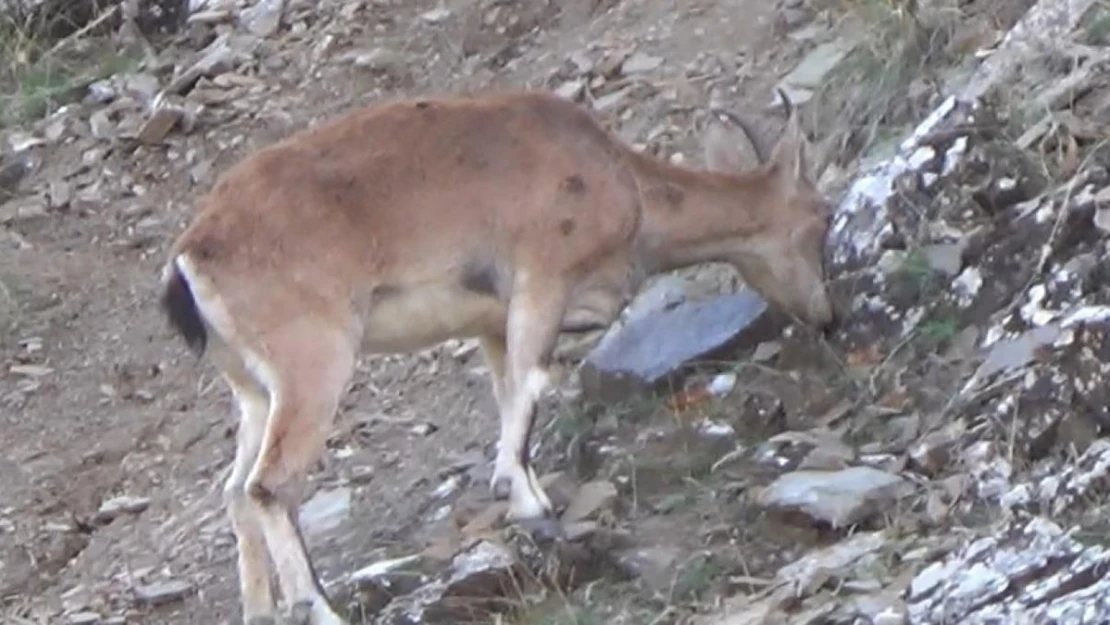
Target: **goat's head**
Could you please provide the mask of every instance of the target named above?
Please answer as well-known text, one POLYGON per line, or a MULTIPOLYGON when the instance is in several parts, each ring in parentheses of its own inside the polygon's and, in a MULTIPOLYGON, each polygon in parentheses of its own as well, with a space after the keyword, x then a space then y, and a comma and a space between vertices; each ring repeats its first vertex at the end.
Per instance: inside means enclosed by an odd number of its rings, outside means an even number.
MULTIPOLYGON (((825 282, 824 259, 825 242, 831 219, 830 204, 814 184, 822 168, 811 162, 812 147, 800 126, 796 109, 782 93, 789 118, 784 131, 768 158, 752 173, 761 177, 762 185, 757 195, 760 207, 742 207, 747 210, 758 210, 763 226, 755 233, 740 240, 726 254, 728 260, 738 268, 746 282, 776 306, 817 328, 824 328, 832 322, 834 314, 825 282)), ((735 144, 735 130, 714 123, 709 128, 705 144, 707 163, 716 171, 739 173, 738 169, 752 171, 738 159, 735 144)))

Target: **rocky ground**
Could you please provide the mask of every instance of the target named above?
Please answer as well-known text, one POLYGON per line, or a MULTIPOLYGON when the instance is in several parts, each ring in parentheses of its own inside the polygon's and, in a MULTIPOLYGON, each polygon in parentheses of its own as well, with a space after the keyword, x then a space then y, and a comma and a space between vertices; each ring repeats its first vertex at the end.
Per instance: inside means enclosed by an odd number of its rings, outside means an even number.
POLYGON ((233 539, 218 494, 233 449, 234 423, 226 390, 171 337, 154 304, 164 251, 219 173, 251 151, 349 107, 400 96, 512 87, 547 88, 584 103, 629 143, 675 161, 701 163, 697 134, 711 103, 754 119, 753 164, 778 127, 772 87, 779 86, 804 107, 807 127, 832 161, 822 182, 838 207, 828 251, 831 280, 845 318, 830 337, 816 337, 769 310, 726 269, 711 267, 660 277, 609 333, 561 344, 565 379, 541 411, 539 462, 570 536, 552 545, 503 526, 486 488, 496 431, 492 399, 475 344, 455 341, 413 356, 364 357, 300 516, 328 589, 356 623, 507 622, 523 624, 1092 623, 1107 622, 1106 475, 1110 468, 1105 373, 1110 356, 1110 241, 1110 82, 1110 12, 1093 0, 1060 1, 672 0, 360 0, 209 2, 124 3, 84 16, 85 27, 51 32, 51 52, 32 63, 16 53, 10 28, 0 39, 11 67, 0 71, 0 325, 0 614, 10 623, 238 623, 233 539))

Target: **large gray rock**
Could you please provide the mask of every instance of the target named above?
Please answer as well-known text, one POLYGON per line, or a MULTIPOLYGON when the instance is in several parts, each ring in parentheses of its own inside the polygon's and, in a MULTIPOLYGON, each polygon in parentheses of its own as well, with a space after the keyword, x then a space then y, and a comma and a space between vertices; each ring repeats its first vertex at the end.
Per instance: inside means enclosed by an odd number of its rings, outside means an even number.
POLYGON ((679 372, 682 366, 693 360, 710 356, 726 349, 752 346, 772 337, 779 328, 765 301, 751 289, 698 302, 683 302, 672 308, 652 311, 631 319, 622 327, 605 338, 586 358, 579 372, 584 395, 589 399, 606 403, 615 403, 638 393, 649 390, 679 372))
POLYGON ((797 471, 781 476, 764 490, 759 498, 760 504, 766 507, 786 511, 801 512, 816 520, 826 522, 839 529, 861 521, 898 499, 912 492, 914 487, 903 478, 872 467, 858 466, 836 471, 797 471))

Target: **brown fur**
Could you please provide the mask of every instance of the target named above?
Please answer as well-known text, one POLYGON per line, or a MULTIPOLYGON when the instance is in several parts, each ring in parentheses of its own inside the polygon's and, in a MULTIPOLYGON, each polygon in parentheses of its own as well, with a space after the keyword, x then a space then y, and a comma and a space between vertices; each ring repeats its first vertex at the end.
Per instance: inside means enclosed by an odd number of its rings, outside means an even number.
POLYGON ((737 136, 724 129, 710 129, 708 158, 728 171, 694 171, 641 155, 610 136, 584 109, 548 94, 513 93, 480 97, 396 102, 355 111, 266 148, 229 170, 207 197, 197 218, 172 247, 167 274, 178 321, 198 315, 212 345, 213 359, 237 394, 246 424, 227 491, 241 551, 240 572, 247 618, 272 613, 272 598, 261 588, 260 537, 264 535, 288 599, 313 605, 315 623, 337 623, 320 594, 302 547, 293 517, 299 484, 320 454, 334 410, 360 348, 375 352, 406 352, 456 337, 481 337, 501 415, 501 439, 494 490, 513 499, 512 513, 521 519, 551 512, 528 464, 528 440, 537 397, 547 383, 543 373, 559 331, 608 326, 650 273, 705 261, 733 261, 749 283, 780 307, 820 326, 832 318, 821 276, 821 254, 827 223, 823 202, 805 175, 804 141, 793 119, 769 163, 739 173, 726 144, 737 136), (182 279, 194 299, 181 295, 182 279))

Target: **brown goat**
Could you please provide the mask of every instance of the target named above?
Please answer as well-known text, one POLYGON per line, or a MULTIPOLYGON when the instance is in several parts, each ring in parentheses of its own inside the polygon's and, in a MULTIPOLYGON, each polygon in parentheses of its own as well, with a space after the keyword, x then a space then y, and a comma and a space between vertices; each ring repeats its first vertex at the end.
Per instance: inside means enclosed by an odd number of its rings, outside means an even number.
POLYGON ((488 362, 500 417, 500 435, 491 488, 497 497, 510 499, 509 518, 521 521, 551 518, 552 508, 531 467, 528 450, 537 399, 549 383, 547 366, 559 332, 608 327, 650 274, 706 261, 731 261, 749 284, 779 308, 819 327, 833 319, 821 266, 828 209, 806 172, 806 142, 791 106, 787 128, 767 162, 744 172, 739 160, 743 131, 719 114, 704 139, 709 171, 693 171, 640 154, 609 134, 587 111, 568 101, 541 93, 511 93, 476 97, 400 101, 354 111, 261 150, 226 173, 205 200, 199 215, 172 247, 164 274, 163 304, 171 322, 198 354, 206 350, 233 392, 241 413, 236 455, 224 492, 239 551, 238 563, 244 620, 250 625, 274 622, 276 607, 269 574, 275 570, 283 597, 300 623, 343 623, 324 597, 295 519, 306 474, 323 452, 333 418, 360 351, 405 353, 452 338, 478 337, 488 362))

